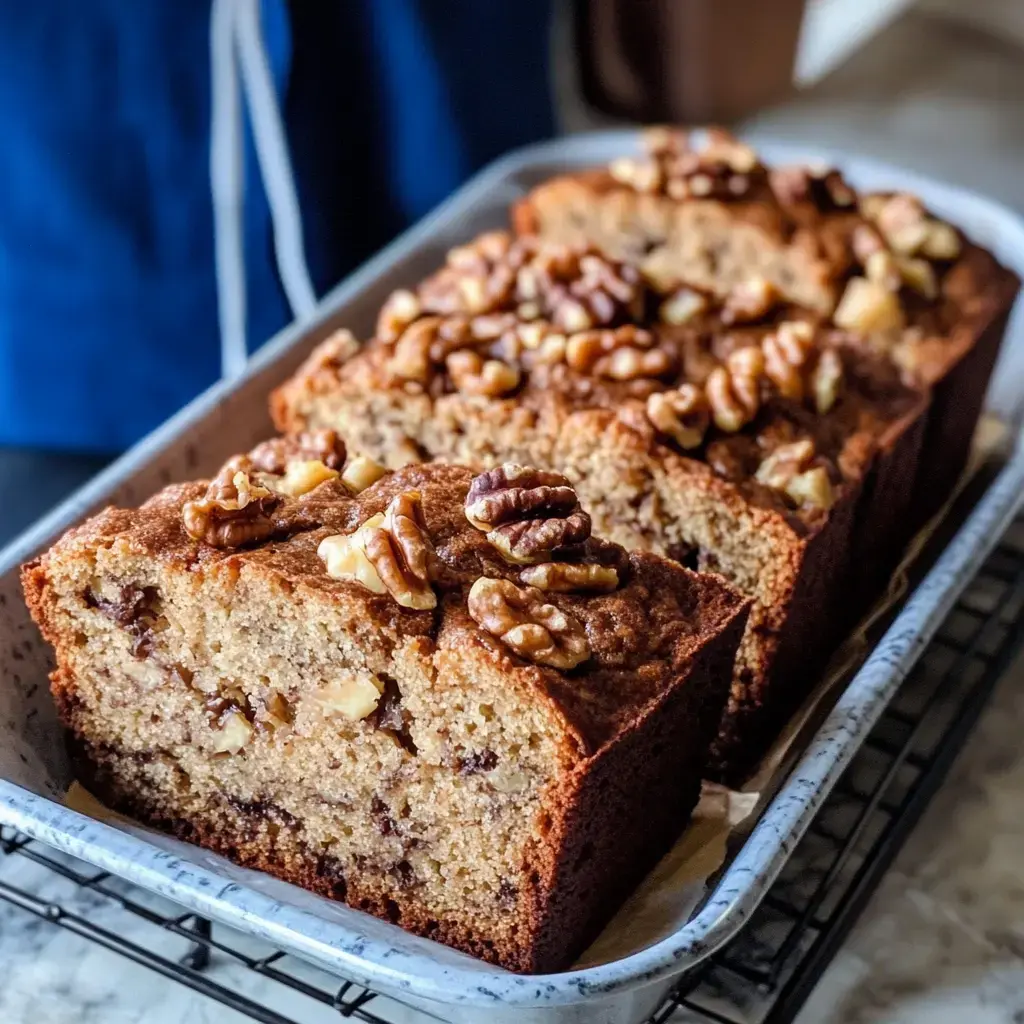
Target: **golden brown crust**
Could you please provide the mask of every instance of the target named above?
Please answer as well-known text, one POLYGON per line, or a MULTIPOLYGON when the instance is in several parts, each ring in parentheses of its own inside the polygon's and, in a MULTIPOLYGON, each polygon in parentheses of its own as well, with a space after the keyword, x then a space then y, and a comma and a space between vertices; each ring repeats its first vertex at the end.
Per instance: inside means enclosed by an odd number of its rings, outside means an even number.
POLYGON ((105 802, 175 834, 513 970, 546 971, 567 967, 674 839, 693 806, 749 603, 714 576, 699 576, 652 554, 632 554, 590 537, 564 552, 565 566, 615 568, 614 590, 545 590, 543 598, 585 629, 589 657, 568 673, 532 662, 472 620, 466 594, 481 577, 512 582, 521 573, 464 514, 472 472, 436 463, 391 473, 353 497, 335 477, 299 496, 283 495, 274 510, 275 537, 230 550, 192 539, 183 527, 182 508, 209 489, 205 482, 169 487, 137 510, 108 509, 70 533, 22 572, 27 604, 58 655, 52 693, 75 740, 85 780, 105 802), (438 598, 435 610, 405 609, 389 596, 328 575, 316 549, 332 531, 351 531, 412 493, 419 495, 416 519, 430 540, 429 576, 438 598), (372 712, 347 720, 317 710, 355 665, 389 673, 372 712), (473 863, 450 830, 459 823, 494 832, 493 849, 473 863), (431 814, 446 799, 454 809, 440 826, 431 814), (437 887, 441 866, 460 888, 437 887))
POLYGON ((137 509, 108 509, 65 534, 46 554, 23 568, 25 599, 47 639, 58 647, 68 639, 53 633, 52 597, 45 587, 51 565, 89 557, 96 548, 117 546, 170 569, 200 575, 251 572, 273 577, 281 587, 325 593, 332 601, 353 609, 350 615, 396 637, 429 636, 439 650, 477 648, 486 651, 514 685, 533 692, 566 720, 584 751, 591 752, 613 739, 655 695, 665 679, 664 669, 681 664, 701 642, 704 624, 743 608, 743 600, 722 582, 696 575, 653 556, 626 552, 592 538, 571 559, 580 564, 608 564, 610 547, 619 570, 619 585, 610 593, 549 592, 545 600, 580 621, 587 635, 590 655, 565 684, 558 671, 526 661, 473 622, 466 609, 469 589, 481 576, 518 582, 522 566, 509 562, 465 517, 464 504, 474 473, 460 466, 433 464, 407 468, 388 475, 353 497, 339 481, 330 480, 304 496, 284 499, 276 513, 276 537, 247 548, 229 551, 192 539, 183 527, 181 507, 207 487, 205 481, 168 487, 137 509), (439 597, 437 611, 403 608, 387 594, 374 594, 358 583, 330 578, 316 549, 326 536, 351 532, 409 490, 420 492, 425 527, 434 547, 429 574, 439 597))

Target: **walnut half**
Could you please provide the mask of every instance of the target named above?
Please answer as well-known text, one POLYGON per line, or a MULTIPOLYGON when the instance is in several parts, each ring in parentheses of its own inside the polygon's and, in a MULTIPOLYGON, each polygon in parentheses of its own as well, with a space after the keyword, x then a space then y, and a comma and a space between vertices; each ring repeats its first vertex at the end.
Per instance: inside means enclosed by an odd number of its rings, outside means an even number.
POLYGON ((251 479, 255 468, 247 456, 237 456, 228 461, 209 485, 204 498, 184 503, 182 510, 182 519, 185 530, 193 539, 221 548, 234 548, 264 540, 274 532, 274 524, 269 515, 279 502, 280 497, 251 479))
POLYGON ((389 593, 400 606, 419 610, 436 608, 437 599, 431 585, 429 567, 432 546, 422 523, 419 492, 406 492, 395 497, 384 513, 379 513, 366 521, 353 534, 329 536, 321 542, 316 553, 326 563, 327 573, 334 578, 357 582, 377 594, 389 593))
POLYGON ((557 473, 508 463, 479 475, 473 480, 465 501, 465 515, 474 526, 487 533, 487 538, 509 562, 524 564, 547 560, 551 552, 580 545, 590 537, 591 523, 589 515, 581 510, 576 492, 567 478, 557 473))
POLYGON ((529 660, 563 670, 574 668, 590 656, 590 648, 583 625, 576 618, 545 602, 543 592, 533 587, 520 588, 509 581, 484 577, 474 582, 468 597, 468 613, 481 628, 500 639, 517 654, 529 660))

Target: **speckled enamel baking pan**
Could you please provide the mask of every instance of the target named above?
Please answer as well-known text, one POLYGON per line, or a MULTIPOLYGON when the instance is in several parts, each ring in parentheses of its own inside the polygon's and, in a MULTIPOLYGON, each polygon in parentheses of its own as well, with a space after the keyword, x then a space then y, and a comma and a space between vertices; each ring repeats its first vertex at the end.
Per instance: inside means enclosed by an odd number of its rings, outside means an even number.
MULTIPOLYGON (((71 774, 47 688, 48 655, 21 601, 16 568, 87 514, 108 503, 135 504, 166 483, 209 472, 231 453, 246 449, 270 431, 265 397, 331 329, 343 324, 366 333, 386 292, 431 270, 447 248, 484 229, 505 223, 507 206, 535 182, 572 167, 601 163, 636 146, 633 133, 601 133, 520 150, 486 169, 440 209, 381 253, 326 297, 315 321, 287 329, 260 352, 242 379, 213 387, 0 554, 0 821, 203 914, 270 941, 375 990, 422 1007, 437 1020, 507 1024, 635 1024, 652 1012, 678 975, 733 936, 760 900, 825 797, 970 577, 1024 499, 1024 455, 1015 454, 844 693, 700 911, 673 934, 642 951, 602 966, 539 977, 514 976, 343 906, 234 866, 199 849, 125 826, 102 824, 62 805, 71 774)), ((910 189, 1024 276, 1024 221, 988 200, 895 169, 835 153, 804 151, 757 139, 758 148, 772 161, 830 160, 860 187, 910 189)), ((1017 303, 990 397, 990 407, 1016 423, 1024 369, 1024 314, 1017 303)))

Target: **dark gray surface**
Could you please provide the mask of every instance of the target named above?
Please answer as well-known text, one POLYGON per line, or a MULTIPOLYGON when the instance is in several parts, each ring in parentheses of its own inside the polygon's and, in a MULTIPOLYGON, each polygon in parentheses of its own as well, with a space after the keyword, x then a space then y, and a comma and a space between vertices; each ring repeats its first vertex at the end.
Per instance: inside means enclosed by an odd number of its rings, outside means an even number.
POLYGON ((0 544, 6 544, 61 500, 108 464, 109 458, 75 454, 33 451, 0 447, 0 494, 4 495, 0 507, 0 544))

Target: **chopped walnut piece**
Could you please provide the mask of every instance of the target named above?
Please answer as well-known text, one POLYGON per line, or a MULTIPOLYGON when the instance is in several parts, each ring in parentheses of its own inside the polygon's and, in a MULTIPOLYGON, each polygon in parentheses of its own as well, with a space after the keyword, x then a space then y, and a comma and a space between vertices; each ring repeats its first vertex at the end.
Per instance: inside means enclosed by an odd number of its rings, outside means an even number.
POLYGON ((274 525, 269 515, 281 499, 265 487, 252 481, 253 466, 247 456, 237 456, 227 462, 209 485, 204 498, 186 502, 181 510, 185 531, 194 539, 221 548, 234 548, 264 540, 274 532, 274 525))
POLYGON ((774 331, 764 337, 762 344, 765 360, 765 372, 782 396, 794 401, 802 401, 805 390, 804 370, 811 357, 814 344, 814 329, 808 322, 784 322, 774 331))
POLYGON ((311 491, 324 482, 338 478, 339 474, 337 470, 330 468, 319 460, 290 461, 283 477, 275 483, 273 489, 286 495, 295 497, 303 495, 311 491))
POLYGON ((565 359, 569 366, 576 371, 616 380, 631 380, 641 378, 655 378, 663 376, 673 369, 675 360, 670 353, 660 348, 653 348, 654 338, 649 331, 630 325, 611 330, 583 331, 569 336, 566 344, 565 359))
POLYGON ((576 492, 566 477, 556 473, 508 463, 479 475, 473 480, 466 498, 465 507, 467 519, 477 528, 487 533, 487 538, 509 562, 525 564, 546 560, 554 550, 577 547, 590 537, 591 523, 589 515, 581 510, 576 492))
POLYGON ((549 562, 524 568, 519 575, 522 583, 544 591, 565 592, 582 591, 611 592, 619 585, 618 573, 615 567, 596 564, 560 562, 549 562))
POLYGON ((251 740, 253 735, 253 727, 241 711, 229 711, 220 718, 220 727, 214 739, 213 748, 216 753, 223 754, 239 754, 251 740))
POLYGON ((903 256, 921 256, 933 260, 953 260, 961 253, 962 245, 959 233, 951 225, 929 216, 919 198, 905 193, 890 195, 870 195, 862 198, 861 209, 865 217, 874 222, 891 249, 903 256))
POLYGON ((643 135, 645 154, 642 158, 624 158, 612 162, 608 173, 618 182, 639 192, 665 194, 674 199, 705 198, 726 199, 742 197, 748 193, 755 182, 764 178, 765 172, 754 150, 722 129, 709 129, 704 135, 703 143, 697 148, 691 133, 669 128, 655 127, 646 130, 643 135))
POLYGON ((517 368, 497 359, 486 359, 477 352, 470 350, 460 350, 449 355, 446 362, 446 368, 456 388, 464 394, 492 397, 504 396, 515 390, 520 382, 520 373, 517 368))
POLYGON ((356 456, 346 466, 341 476, 342 481, 349 489, 358 494, 377 481, 387 473, 386 468, 372 458, 365 456, 356 456))
POLYGON ((275 475, 284 475, 292 461, 319 461, 331 470, 342 470, 347 454, 345 442, 333 429, 316 429, 276 438, 263 442, 253 449, 249 456, 254 468, 259 471, 275 475))
POLYGON ((331 371, 336 370, 355 355, 359 350, 360 346, 354 335, 347 329, 340 329, 330 335, 314 349, 305 366, 307 370, 313 373, 323 370, 331 371))
POLYGON ((769 314, 779 301, 780 294, 774 284, 765 277, 755 276, 736 286, 727 297, 722 309, 722 321, 727 324, 752 323, 762 319, 769 314))
POLYGON ((826 349, 820 355, 811 376, 811 391, 817 412, 825 415, 832 409, 838 399, 844 377, 844 367, 839 353, 833 349, 826 349))
POLYGON ((675 440, 685 449, 696 448, 702 443, 710 422, 710 407, 703 391, 691 384, 685 382, 679 388, 649 395, 646 405, 647 417, 657 430, 675 440))
POLYGON ((377 514, 365 522, 352 535, 336 535, 325 538, 318 547, 318 555, 326 564, 328 574, 334 578, 354 580, 375 593, 389 593, 402 608, 429 609, 436 607, 437 599, 430 582, 429 559, 433 549, 422 522, 419 492, 408 492, 395 496, 384 514, 377 514))
POLYGON ((385 686, 377 676, 369 672, 356 672, 342 679, 333 679, 320 687, 310 697, 326 718, 338 714, 352 721, 358 721, 368 717, 376 710, 385 686))
POLYGON ((845 182, 840 171, 827 165, 813 166, 792 166, 775 168, 769 172, 770 185, 780 203, 789 205, 799 202, 811 202, 821 212, 850 208, 856 204, 857 196, 854 190, 845 182))
POLYGON ((724 366, 716 367, 709 375, 705 384, 705 391, 715 425, 724 432, 735 433, 752 420, 759 410, 761 402, 760 383, 765 373, 765 358, 761 348, 750 346, 735 351, 729 355, 724 366))
POLYGON ((703 293, 684 286, 675 290, 660 306, 659 315, 662 322, 674 326, 681 326, 689 322, 707 310, 709 303, 707 296, 703 293))
POLYGON ((507 580, 483 577, 474 582, 468 597, 468 613, 479 626, 500 639, 517 654, 529 660, 564 670, 574 668, 590 656, 590 648, 583 625, 575 617, 544 601, 544 593, 533 587, 521 588, 507 580))
POLYGON ((834 492, 826 468, 812 464, 815 457, 814 441, 805 439, 781 445, 765 458, 756 471, 755 478, 759 483, 785 494, 799 506, 810 506, 828 509, 834 502, 834 492))
POLYGON ((903 283, 927 299, 932 300, 938 296, 938 283, 934 269, 926 259, 904 257, 897 260, 897 268, 903 283))
POLYGON ((894 331, 903 328, 904 316, 898 297, 880 283, 863 278, 854 277, 849 281, 833 315, 833 321, 839 327, 862 334, 894 331))
POLYGON ((382 307, 378 316, 376 331, 377 338, 386 343, 394 343, 410 325, 422 315, 422 306, 416 294, 406 289, 401 289, 392 293, 382 307))
POLYGON ((431 348, 438 334, 442 321, 440 317, 428 316, 416 321, 405 330, 397 340, 387 366, 389 373, 400 379, 424 383, 429 380, 431 367, 431 348))

